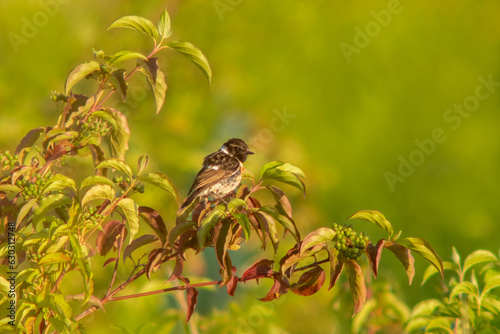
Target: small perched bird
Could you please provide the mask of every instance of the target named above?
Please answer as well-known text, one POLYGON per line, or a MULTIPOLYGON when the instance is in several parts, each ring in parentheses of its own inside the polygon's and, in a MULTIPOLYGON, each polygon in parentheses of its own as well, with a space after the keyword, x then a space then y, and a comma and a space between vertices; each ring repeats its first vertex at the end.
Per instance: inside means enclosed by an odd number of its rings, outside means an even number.
POLYGON ((242 140, 237 138, 233 138, 225 142, 219 150, 205 157, 203 162, 203 166, 197 175, 189 192, 188 193, 189 197, 182 203, 181 209, 189 206, 196 197, 213 196, 222 199, 232 192, 241 183, 244 168, 242 163, 246 161, 248 154, 255 154, 248 150, 248 145, 242 140))

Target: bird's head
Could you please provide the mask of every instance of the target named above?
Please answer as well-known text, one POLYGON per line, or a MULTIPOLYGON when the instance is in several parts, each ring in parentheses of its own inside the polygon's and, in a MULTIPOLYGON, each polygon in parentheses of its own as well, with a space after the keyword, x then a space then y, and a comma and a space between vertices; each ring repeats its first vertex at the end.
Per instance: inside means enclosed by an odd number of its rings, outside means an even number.
POLYGON ((233 138, 228 140, 228 141, 224 143, 220 150, 221 151, 225 153, 238 159, 239 161, 244 162, 249 154, 254 154, 254 152, 249 151, 248 145, 242 140, 237 138, 233 138))

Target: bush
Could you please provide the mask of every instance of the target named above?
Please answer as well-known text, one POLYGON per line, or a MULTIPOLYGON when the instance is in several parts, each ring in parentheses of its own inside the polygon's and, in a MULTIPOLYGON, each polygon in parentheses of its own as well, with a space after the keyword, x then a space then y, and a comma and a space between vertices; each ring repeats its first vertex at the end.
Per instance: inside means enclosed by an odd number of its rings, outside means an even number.
POLYGON ((233 295, 239 283, 263 279, 273 280, 273 287, 260 300, 264 302, 276 299, 290 291, 301 296, 309 296, 319 291, 326 281, 325 267, 329 268, 329 289, 335 285, 342 271, 346 271, 354 303, 353 316, 361 311, 368 295, 360 260, 365 256, 376 278, 382 251, 387 248, 402 263, 411 284, 415 273, 412 251, 430 262, 434 271, 443 274, 443 262, 427 242, 418 238, 400 238, 401 231, 395 233, 390 222, 378 211, 366 210, 355 213, 350 219, 362 219, 377 225, 387 233, 387 238, 372 243, 365 234, 356 232, 351 225, 322 227, 302 237, 294 220, 291 205, 286 195, 276 184, 285 183, 305 194, 304 174, 300 168, 284 162, 270 162, 264 165, 258 178, 247 170, 245 177, 251 181, 240 186, 230 201, 195 201, 186 208, 178 211, 175 226, 167 226, 157 210, 146 205, 140 205, 132 195, 145 192, 145 183, 166 191, 179 205, 180 201, 177 189, 165 174, 147 171, 149 157, 143 154, 138 160, 135 170, 125 162, 130 136, 127 118, 122 112, 106 105, 107 100, 116 93, 126 101, 131 75, 144 75, 150 84, 158 113, 162 107, 167 86, 156 54, 166 49, 174 50, 189 58, 211 81, 211 70, 207 59, 199 49, 187 42, 167 40, 171 33, 169 16, 165 10, 156 26, 145 18, 134 16, 123 17, 113 22, 109 28, 127 28, 140 31, 154 40, 153 50, 147 54, 123 51, 108 56, 103 50, 94 51, 94 59, 76 66, 67 77, 64 93, 53 92, 52 98, 61 112, 56 125, 32 129, 21 141, 13 155, 7 151, 1 153, 0 197, 3 234, 0 255, 2 262, 2 303, 10 312, 0 323, 2 331, 42 332, 78 333, 84 331, 82 320, 93 312, 104 309, 108 302, 182 290, 186 292, 186 322, 192 317, 197 301, 199 287, 212 285, 226 288, 229 295, 233 295), (192 284, 190 279, 184 276, 185 252, 190 249, 198 253, 214 247, 222 279, 192 284), (169 287, 148 292, 116 296, 143 275, 149 278, 165 263, 175 263, 169 287), (259 259, 239 276, 229 253, 238 251, 252 237, 258 239, 263 250, 271 246, 276 257, 259 259), (98 259, 113 270, 106 294, 97 296, 94 292, 94 276, 98 259), (90 162, 93 168, 86 169, 86 176, 80 183, 70 169, 62 169, 69 156, 90 162), (63 294, 61 287, 71 272, 75 272, 83 278, 77 295, 63 294), (293 237, 295 245, 281 258, 276 256, 280 240, 293 237), (94 83, 94 93, 90 95, 78 94, 73 90, 85 80, 94 83), (272 196, 272 202, 262 203, 256 193, 266 191, 272 196), (138 234, 141 219, 150 227, 149 234, 138 234), (119 280, 117 273, 120 266, 125 266, 129 276, 119 280), (137 64, 131 69, 118 67, 132 60, 137 64))

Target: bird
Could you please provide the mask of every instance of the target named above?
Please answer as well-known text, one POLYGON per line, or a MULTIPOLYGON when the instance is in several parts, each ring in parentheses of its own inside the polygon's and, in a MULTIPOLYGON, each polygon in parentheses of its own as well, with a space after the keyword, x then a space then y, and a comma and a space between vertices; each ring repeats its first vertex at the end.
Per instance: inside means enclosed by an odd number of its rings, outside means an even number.
POLYGON ((236 138, 231 138, 223 144, 219 150, 206 156, 203 161, 203 166, 196 176, 192 185, 188 193, 188 198, 182 203, 181 210, 190 205, 197 197, 216 197, 223 200, 228 195, 239 186, 242 178, 244 168, 243 164, 246 160, 248 155, 255 154, 249 150, 248 146, 242 139, 236 138))

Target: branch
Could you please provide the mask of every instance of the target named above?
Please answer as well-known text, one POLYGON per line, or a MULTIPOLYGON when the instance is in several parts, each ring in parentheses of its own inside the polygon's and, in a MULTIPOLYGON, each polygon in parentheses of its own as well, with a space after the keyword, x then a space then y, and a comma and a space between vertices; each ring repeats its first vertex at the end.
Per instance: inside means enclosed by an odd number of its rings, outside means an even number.
POLYGON ((218 285, 222 283, 222 281, 218 280, 220 281, 213 281, 186 285, 173 287, 141 293, 137 294, 128 295, 124 296, 114 297, 108 300, 109 301, 123 300, 158 294, 161 293, 174 291, 179 290, 184 290, 190 288, 202 287, 205 286, 218 285))

